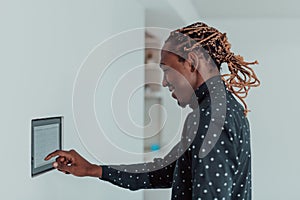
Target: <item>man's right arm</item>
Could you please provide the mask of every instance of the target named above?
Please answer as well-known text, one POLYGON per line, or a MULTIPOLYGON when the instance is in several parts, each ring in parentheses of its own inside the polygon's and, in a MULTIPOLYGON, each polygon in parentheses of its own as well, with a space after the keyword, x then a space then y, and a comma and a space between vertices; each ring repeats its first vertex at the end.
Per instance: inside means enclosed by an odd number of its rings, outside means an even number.
MULTIPOLYGON (((171 187, 173 178, 173 173, 175 165, 175 161, 168 165, 162 165, 165 159, 154 159, 154 162, 145 163, 128 165, 104 166, 100 166, 90 163, 74 150, 66 151, 58 150, 46 156, 45 160, 49 160, 53 157, 57 157, 53 165, 56 169, 64 173, 69 174, 80 177, 87 176, 100 178, 102 180, 108 181, 114 184, 127 189, 134 190, 150 188, 167 188, 171 187)), ((171 151, 168 155, 170 155, 171 151)))
POLYGON ((158 165, 163 159, 155 159, 154 162, 138 164, 128 165, 106 166, 102 166, 102 175, 100 179, 107 181, 115 185, 132 190, 144 189, 157 188, 170 188, 172 185, 173 177, 173 173, 175 166, 175 162, 163 167, 159 168, 158 165), (153 166, 157 166, 157 169, 153 169, 153 166))

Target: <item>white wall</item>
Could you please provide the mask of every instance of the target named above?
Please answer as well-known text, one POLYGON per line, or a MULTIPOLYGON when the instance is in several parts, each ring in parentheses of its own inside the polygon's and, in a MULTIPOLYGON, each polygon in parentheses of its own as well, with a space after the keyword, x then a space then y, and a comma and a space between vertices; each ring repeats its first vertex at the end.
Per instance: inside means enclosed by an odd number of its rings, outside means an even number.
MULTIPOLYGON (((30 123, 32 118, 60 115, 64 115, 64 145, 66 149, 74 148, 91 161, 96 162, 83 147, 76 132, 72 114, 72 96, 73 84, 80 65, 93 47, 111 35, 127 29, 144 26, 144 11, 137 1, 133 0, 122 1, 112 0, 60 1, 18 0, 0 1, 0 22, 1 26, 0 37, 0 52, 1 56, 0 63, 0 89, 1 93, 0 108, 1 157, 0 176, 0 199, 12 200, 27 199, 35 200, 60 199, 142 199, 143 195, 142 191, 134 192, 127 191, 95 179, 89 178, 76 178, 53 171, 31 179, 30 164, 30 123)), ((134 100, 138 107, 134 114, 135 118, 143 118, 143 107, 143 95, 139 93, 134 100)), ((136 36, 136 41, 144 45, 144 34, 136 36)), ((132 59, 143 62, 142 54, 135 54, 132 59)), ((143 150, 142 143, 135 143, 137 149, 143 150)), ((130 62, 122 68, 131 69, 130 62)), ((143 79, 143 72, 136 78, 143 79)))

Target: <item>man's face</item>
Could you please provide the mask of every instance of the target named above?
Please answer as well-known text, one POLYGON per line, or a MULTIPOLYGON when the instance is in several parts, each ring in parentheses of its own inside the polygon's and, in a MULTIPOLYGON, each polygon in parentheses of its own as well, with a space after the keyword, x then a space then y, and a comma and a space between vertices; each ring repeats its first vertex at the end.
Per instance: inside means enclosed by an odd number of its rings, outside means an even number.
POLYGON ((161 51, 161 59, 160 66, 163 71, 163 79, 162 83, 163 87, 168 87, 170 92, 172 92, 172 97, 176 99, 180 107, 184 107, 190 103, 192 95, 193 95, 194 91, 197 87, 197 71, 192 69, 191 64, 186 61, 179 61, 179 57, 172 53, 165 51, 161 51))

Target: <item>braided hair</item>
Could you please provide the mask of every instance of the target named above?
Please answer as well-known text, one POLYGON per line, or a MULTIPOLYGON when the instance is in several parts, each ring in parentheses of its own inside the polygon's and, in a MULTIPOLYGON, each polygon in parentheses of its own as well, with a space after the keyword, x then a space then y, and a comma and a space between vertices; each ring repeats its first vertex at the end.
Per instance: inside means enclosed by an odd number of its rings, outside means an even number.
POLYGON ((243 103, 244 107, 244 113, 246 116, 249 111, 247 105, 244 100, 246 98, 251 87, 257 87, 261 84, 252 68, 248 66, 251 65, 258 64, 258 61, 250 62, 246 62, 242 56, 236 55, 230 50, 231 46, 226 37, 226 33, 221 33, 216 29, 205 24, 206 23, 198 22, 182 28, 181 28, 171 32, 169 38, 165 41, 165 45, 168 44, 172 46, 172 52, 174 52, 183 60, 187 59, 187 54, 192 51, 205 51, 204 56, 217 67, 220 72, 221 63, 227 63, 228 68, 230 73, 222 75, 222 78, 225 83, 227 89, 231 92, 243 103))

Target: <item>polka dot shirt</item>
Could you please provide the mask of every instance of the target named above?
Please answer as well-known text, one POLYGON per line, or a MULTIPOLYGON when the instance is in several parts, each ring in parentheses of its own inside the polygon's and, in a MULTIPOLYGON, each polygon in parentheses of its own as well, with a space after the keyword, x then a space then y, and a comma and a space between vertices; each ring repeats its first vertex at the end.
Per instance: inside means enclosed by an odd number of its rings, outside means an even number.
POLYGON ((101 179, 108 181, 118 186, 132 190, 162 188, 172 188, 172 199, 195 200, 237 200, 235 199, 247 200, 251 200, 251 162, 250 139, 250 130, 248 121, 243 112, 243 108, 228 90, 225 89, 225 86, 219 75, 208 80, 194 91, 199 106, 191 112, 186 119, 182 134, 181 141, 163 158, 155 159, 150 163, 145 163, 129 165, 107 166, 102 166, 103 171, 101 179))

